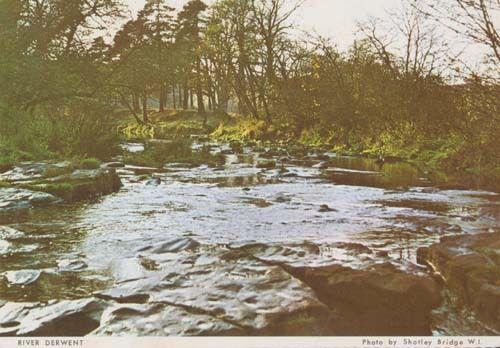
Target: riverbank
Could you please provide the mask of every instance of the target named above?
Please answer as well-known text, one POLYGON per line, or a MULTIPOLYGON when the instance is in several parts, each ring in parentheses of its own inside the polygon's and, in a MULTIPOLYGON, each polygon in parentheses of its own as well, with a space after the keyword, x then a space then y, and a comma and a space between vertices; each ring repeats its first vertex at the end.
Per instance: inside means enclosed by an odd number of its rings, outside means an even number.
POLYGON ((204 119, 194 111, 177 111, 171 110, 163 113, 153 113, 149 124, 141 125, 132 120, 119 126, 119 130, 127 139, 169 139, 188 138, 192 135, 198 135, 217 142, 230 143, 232 147, 237 148, 248 145, 266 148, 270 152, 281 152, 285 154, 304 154, 322 152, 331 152, 339 155, 358 156, 375 159, 382 165, 398 162, 406 162, 416 167, 420 172, 429 174, 436 183, 444 187, 485 189, 500 192, 500 163, 492 163, 486 166, 474 166, 472 158, 478 158, 482 155, 466 149, 457 139, 429 140, 424 139, 403 141, 389 137, 372 141, 363 141, 353 145, 348 145, 332 142, 332 138, 313 129, 305 130, 298 136, 288 133, 286 129, 280 129, 263 121, 245 119, 237 115, 229 115, 208 113, 206 125, 204 119))

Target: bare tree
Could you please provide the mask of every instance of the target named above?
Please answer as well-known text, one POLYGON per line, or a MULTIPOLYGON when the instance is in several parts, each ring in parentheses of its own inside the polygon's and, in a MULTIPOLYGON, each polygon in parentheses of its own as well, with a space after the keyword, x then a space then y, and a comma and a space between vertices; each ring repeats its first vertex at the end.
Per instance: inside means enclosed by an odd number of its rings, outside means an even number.
POLYGON ((401 75, 401 77, 424 78, 434 75, 440 75, 448 66, 445 61, 451 54, 448 44, 441 37, 437 24, 429 20, 426 15, 413 6, 416 1, 410 0, 412 4, 403 3, 401 10, 389 13, 390 22, 383 22, 378 19, 372 19, 365 23, 359 25, 360 31, 368 41, 383 63, 396 75, 401 75))
POLYGON ((490 56, 495 64, 500 64, 500 35, 498 27, 500 22, 500 0, 442 0, 438 1, 430 0, 421 1, 411 0, 412 6, 426 16, 434 19, 454 32, 475 42, 484 45, 488 47, 490 51, 490 56))

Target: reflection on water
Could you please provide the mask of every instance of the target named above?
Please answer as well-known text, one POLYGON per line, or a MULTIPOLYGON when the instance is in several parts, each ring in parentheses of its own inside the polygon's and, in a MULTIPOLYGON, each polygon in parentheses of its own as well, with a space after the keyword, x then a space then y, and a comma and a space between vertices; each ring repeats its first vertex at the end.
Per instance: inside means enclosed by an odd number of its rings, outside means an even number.
POLYGON ((0 299, 6 300, 45 301, 52 299, 72 299, 87 296, 97 289, 102 287, 108 280, 91 271, 82 271, 76 272, 66 271, 62 272, 58 266, 61 261, 75 259, 82 259, 86 256, 81 252, 81 246, 87 236, 85 229, 79 227, 78 221, 85 212, 86 204, 73 204, 35 209, 14 218, 10 217, 11 227, 22 232, 21 236, 9 241, 12 247, 6 252, 0 254, 0 274, 6 271, 26 270, 42 270, 40 278, 32 284, 24 286, 11 285, 5 277, 0 277, 0 299))

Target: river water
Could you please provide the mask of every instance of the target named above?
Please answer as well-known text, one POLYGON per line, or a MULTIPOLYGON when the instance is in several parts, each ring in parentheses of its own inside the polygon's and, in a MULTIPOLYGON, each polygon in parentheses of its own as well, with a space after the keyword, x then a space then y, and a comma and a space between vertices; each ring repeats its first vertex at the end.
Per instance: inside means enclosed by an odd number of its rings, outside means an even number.
MULTIPOLYGON (((120 278, 126 264, 142 248, 182 237, 188 237, 204 245, 238 246, 259 243, 274 247, 265 252, 267 259, 305 265, 340 264, 355 268, 388 261, 407 271, 417 273, 426 271, 416 263, 416 248, 436 243, 442 236, 466 233, 480 233, 500 231, 500 203, 498 194, 481 190, 436 188, 426 174, 405 163, 381 164, 371 159, 338 156, 327 153, 319 157, 290 157, 275 169, 259 169, 256 165, 262 155, 247 147, 242 154, 226 155, 226 164, 220 167, 173 165, 154 174, 155 180, 141 181, 134 167, 129 166, 118 170, 124 185, 120 192, 91 202, 61 205, 33 210, 29 215, 10 219, 7 224, 24 234, 0 248, 0 273, 25 269, 43 271, 38 281, 30 285, 18 286, 10 284, 6 277, 0 277, 0 301, 29 302, 84 298, 113 286, 120 278), (275 251, 286 246, 292 249, 303 244, 314 244, 320 251, 313 256, 275 251), (327 159, 328 168, 320 164, 327 159)), ((451 319, 447 310, 441 310, 441 317, 448 317, 436 333, 475 333, 475 324, 465 323, 457 327, 457 318, 451 319)), ((124 147, 132 151, 141 151, 141 144, 129 144, 124 147)), ((220 151, 225 147, 213 146, 213 151, 220 151)))

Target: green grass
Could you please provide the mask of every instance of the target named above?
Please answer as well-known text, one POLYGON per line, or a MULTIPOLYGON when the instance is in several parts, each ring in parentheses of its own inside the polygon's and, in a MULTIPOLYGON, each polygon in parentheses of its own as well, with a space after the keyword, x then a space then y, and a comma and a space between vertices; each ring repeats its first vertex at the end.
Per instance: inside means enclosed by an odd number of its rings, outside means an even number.
POLYGON ((71 183, 50 183, 48 184, 41 181, 32 183, 19 185, 19 187, 25 189, 33 191, 37 191, 49 193, 56 196, 64 198, 66 195, 73 191, 74 187, 71 183))
POLYGON ((47 168, 44 173, 44 177, 49 178, 57 177, 63 175, 69 174, 73 171, 73 167, 74 166, 70 165, 69 166, 61 167, 52 166, 47 168))
POLYGON ((99 160, 95 158, 86 158, 82 159, 76 160, 74 162, 74 166, 78 169, 96 169, 100 168, 102 162, 99 160))

